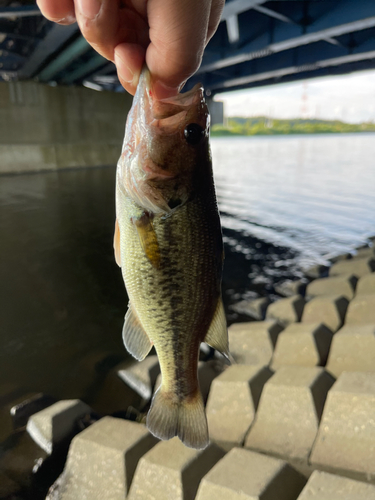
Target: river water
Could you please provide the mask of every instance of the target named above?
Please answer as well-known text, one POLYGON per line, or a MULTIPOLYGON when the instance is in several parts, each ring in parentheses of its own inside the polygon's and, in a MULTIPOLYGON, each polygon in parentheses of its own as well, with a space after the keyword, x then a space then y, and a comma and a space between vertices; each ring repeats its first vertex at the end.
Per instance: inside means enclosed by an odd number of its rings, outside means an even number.
POLYGON ((303 267, 315 262, 324 262, 325 258, 350 250, 366 241, 367 237, 375 233, 375 134, 346 134, 342 135, 332 135, 214 138, 212 144, 216 181, 223 226, 254 235, 261 239, 288 247, 298 252, 298 263, 303 267))
MULTIPOLYGON (((119 270, 114 261, 112 243, 115 212, 114 207, 115 169, 109 167, 0 177, 0 326, 0 404, 17 391, 46 391, 58 398, 84 397, 93 380, 85 380, 86 367, 107 353, 111 364, 127 357, 121 339, 121 330, 127 299, 119 270)), ((211 141, 219 205, 221 211, 226 254, 223 294, 229 321, 237 320, 229 305, 240 299, 274 293, 273 285, 280 280, 301 276, 301 268, 316 262, 325 262, 327 256, 351 250, 375 233, 375 134, 229 138, 215 138, 211 141)))

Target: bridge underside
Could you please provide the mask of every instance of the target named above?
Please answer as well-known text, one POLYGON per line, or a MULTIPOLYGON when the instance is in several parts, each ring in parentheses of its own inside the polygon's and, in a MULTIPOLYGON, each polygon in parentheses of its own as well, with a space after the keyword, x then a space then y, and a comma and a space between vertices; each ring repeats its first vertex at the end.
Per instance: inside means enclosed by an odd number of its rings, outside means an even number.
MULTIPOLYGON (((314 77, 348 73, 354 71, 375 68, 375 0, 231 0, 226 3, 221 22, 216 33, 208 45, 200 69, 188 83, 187 88, 202 81, 208 95, 230 90, 247 88, 314 77)), ((99 90, 104 89, 118 91, 123 90, 118 81, 114 65, 97 54, 80 35, 77 25, 66 27, 56 25, 45 20, 40 14, 33 1, 21 7, 12 7, 10 0, 7 6, 0 8, 0 79, 7 81, 32 79, 51 84, 72 85, 84 85, 99 90)))

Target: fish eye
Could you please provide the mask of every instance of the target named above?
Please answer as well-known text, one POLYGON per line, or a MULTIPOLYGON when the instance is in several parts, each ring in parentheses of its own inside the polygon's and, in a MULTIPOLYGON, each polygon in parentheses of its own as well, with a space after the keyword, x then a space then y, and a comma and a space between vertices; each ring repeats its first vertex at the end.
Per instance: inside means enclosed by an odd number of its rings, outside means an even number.
POLYGON ((205 130, 199 125, 195 123, 191 123, 186 126, 184 130, 184 135, 187 142, 192 145, 196 145, 201 141, 205 134, 205 130))

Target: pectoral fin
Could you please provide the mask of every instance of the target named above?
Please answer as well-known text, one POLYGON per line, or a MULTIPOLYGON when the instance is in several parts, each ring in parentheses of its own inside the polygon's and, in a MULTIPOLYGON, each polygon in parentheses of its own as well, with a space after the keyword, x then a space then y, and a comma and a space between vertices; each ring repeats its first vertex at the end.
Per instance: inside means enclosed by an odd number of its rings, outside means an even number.
POLYGON ((224 355, 225 357, 231 361, 233 359, 229 352, 227 327, 225 313, 223 303, 221 297, 218 302, 216 310, 209 329, 204 340, 206 343, 224 355))
POLYGON ((147 257, 150 261, 153 267, 158 268, 160 267, 160 250, 156 234, 153 226, 152 219, 149 214, 145 213, 139 218, 132 221, 133 222, 137 230, 141 245, 147 257))
POLYGON ((126 312, 125 319, 123 329, 123 339, 125 346, 129 353, 139 361, 144 359, 152 348, 152 344, 147 334, 143 328, 135 312, 129 303, 127 314, 126 312))
POLYGON ((121 267, 121 262, 120 243, 120 231, 117 219, 116 217, 115 226, 114 241, 113 243, 115 255, 115 259, 118 266, 121 267))

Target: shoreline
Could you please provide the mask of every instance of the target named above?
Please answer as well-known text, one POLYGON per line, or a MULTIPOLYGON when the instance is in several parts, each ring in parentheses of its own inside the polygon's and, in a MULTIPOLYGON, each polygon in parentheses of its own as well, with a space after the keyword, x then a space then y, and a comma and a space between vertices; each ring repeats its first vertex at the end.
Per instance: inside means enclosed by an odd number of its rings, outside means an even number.
POLYGON ((375 134, 375 131, 363 130, 357 131, 345 131, 341 132, 337 131, 330 131, 322 132, 324 131, 308 132, 304 132, 300 131, 296 132, 269 132, 249 134, 245 134, 233 132, 229 131, 224 133, 216 131, 211 131, 210 136, 212 138, 218 137, 222 138, 229 137, 256 137, 260 136, 264 137, 279 136, 296 136, 300 135, 305 136, 311 135, 315 136, 320 135, 334 135, 371 134, 375 134))

